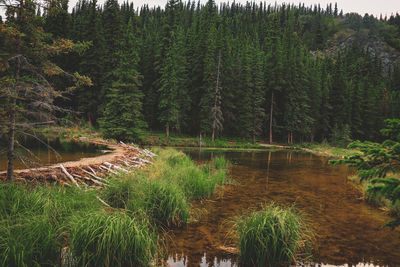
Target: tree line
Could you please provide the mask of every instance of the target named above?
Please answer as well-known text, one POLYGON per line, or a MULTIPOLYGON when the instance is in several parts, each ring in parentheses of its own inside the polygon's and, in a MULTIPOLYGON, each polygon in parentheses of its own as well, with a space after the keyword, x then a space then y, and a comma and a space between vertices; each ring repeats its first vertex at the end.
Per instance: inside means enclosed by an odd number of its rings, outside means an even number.
MULTIPOLYGON (((265 3, 223 3, 218 6, 211 0, 204 4, 169 0, 165 8, 144 6, 135 9, 132 3, 118 4, 117 0, 107 0, 102 7, 94 0, 82 0, 68 13, 68 0, 48 1, 46 8, 35 7, 37 23, 54 39, 64 38, 86 45, 86 49, 52 56, 52 60, 63 69, 90 77, 92 82, 77 87, 68 99, 57 100, 60 106, 77 112, 79 118, 100 127, 107 137, 131 141, 135 140, 147 130, 178 134, 239 137, 250 140, 263 139, 289 142, 334 140, 346 138, 375 140, 379 138, 384 119, 390 117, 400 117, 400 66, 392 65, 386 73, 381 60, 364 49, 357 41, 333 53, 328 51, 335 36, 350 30, 356 34, 363 31, 380 36, 395 49, 399 42, 400 31, 399 16, 377 19, 369 15, 343 14, 335 4, 322 8, 318 5, 307 7, 303 4, 295 5, 273 5, 265 3)), ((17 14, 9 11, 4 23, 13 23, 17 14)), ((60 80, 54 79, 55 88, 62 90, 67 86, 60 80)))

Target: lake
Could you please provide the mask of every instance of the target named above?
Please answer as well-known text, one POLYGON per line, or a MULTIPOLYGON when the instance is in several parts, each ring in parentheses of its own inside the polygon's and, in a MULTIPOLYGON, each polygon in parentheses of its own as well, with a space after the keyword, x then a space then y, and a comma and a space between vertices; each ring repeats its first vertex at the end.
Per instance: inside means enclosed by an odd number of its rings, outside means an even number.
POLYGON ((227 185, 223 191, 211 199, 195 202, 192 207, 202 214, 197 222, 189 223, 181 228, 172 230, 166 266, 177 267, 205 266, 226 267, 237 266, 237 257, 221 248, 231 245, 225 236, 233 217, 247 213, 250 209, 258 209, 261 204, 272 202, 287 205, 295 205, 300 212, 304 213, 316 235, 312 262, 302 266, 400 266, 400 228, 393 231, 388 228, 381 228, 391 218, 382 211, 369 205, 362 200, 362 195, 352 182, 345 178, 354 172, 346 166, 330 166, 327 158, 299 151, 221 151, 190 149, 181 149, 197 162, 203 162, 221 154, 231 161, 230 176, 238 185, 227 185))

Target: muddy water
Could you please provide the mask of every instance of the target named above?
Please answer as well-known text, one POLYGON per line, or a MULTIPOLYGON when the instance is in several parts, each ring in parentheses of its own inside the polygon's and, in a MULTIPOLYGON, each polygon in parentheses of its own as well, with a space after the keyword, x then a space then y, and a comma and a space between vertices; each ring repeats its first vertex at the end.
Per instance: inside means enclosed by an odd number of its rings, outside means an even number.
MULTIPOLYGON (((15 162, 15 169, 24 169, 28 167, 33 167, 47 165, 62 162, 78 160, 85 157, 93 157, 103 153, 100 151, 108 148, 106 147, 90 143, 80 142, 68 139, 52 138, 46 138, 42 137, 40 140, 29 138, 20 140, 22 146, 16 145, 17 154, 22 157, 23 161, 18 159, 15 162), (22 147, 28 148, 31 152, 28 152, 22 147), (53 152, 57 150, 57 153, 53 152)), ((5 153, 0 153, 0 171, 3 171, 7 169, 7 157, 5 153)), ((0 142, 0 152, 6 147, 5 141, 4 143, 0 142)))
POLYGON ((278 203, 289 204, 295 203, 298 209, 305 213, 307 218, 317 235, 313 255, 313 262, 309 266, 400 266, 400 229, 392 231, 388 228, 382 229, 382 224, 390 219, 383 212, 364 203, 361 199, 361 193, 345 178, 351 174, 351 170, 345 166, 329 166, 327 158, 306 153, 293 151, 261 152, 234 152, 230 151, 218 152, 191 150, 183 150, 195 160, 200 161, 208 160, 218 154, 224 154, 233 164, 230 170, 231 177, 241 185, 237 186, 226 186, 224 192, 209 200, 195 203, 194 208, 202 210, 202 215, 198 222, 191 223, 181 229, 174 230, 169 252, 167 266, 173 267, 182 266, 237 266, 237 256, 226 249, 230 244, 226 237, 226 233, 232 217, 245 213, 250 209, 258 209, 262 203, 274 201, 278 203))

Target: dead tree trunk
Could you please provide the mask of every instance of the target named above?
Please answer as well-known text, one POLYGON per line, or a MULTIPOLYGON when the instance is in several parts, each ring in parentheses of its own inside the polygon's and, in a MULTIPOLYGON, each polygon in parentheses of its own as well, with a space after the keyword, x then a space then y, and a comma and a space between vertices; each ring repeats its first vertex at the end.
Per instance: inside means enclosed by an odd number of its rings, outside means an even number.
POLYGON ((273 107, 274 97, 274 93, 272 90, 271 95, 271 100, 270 113, 270 117, 269 134, 269 142, 271 145, 273 140, 272 136, 273 137, 272 133, 273 117, 273 107))
MULTIPOLYGON (((14 178, 14 168, 15 150, 14 152, 15 144, 15 135, 16 113, 16 100, 17 95, 12 95, 13 99, 12 100, 10 112, 10 124, 8 134, 8 144, 7 157, 8 161, 7 166, 7 181, 9 182, 13 182, 14 178)), ((20 73, 20 60, 18 57, 17 62, 15 77, 15 86, 18 86, 19 79, 20 73)), ((17 91, 15 87, 14 93, 17 94, 17 91)))
POLYGON ((212 134, 212 142, 214 142, 215 138, 215 133, 217 129, 218 124, 220 123, 218 118, 220 110, 219 104, 220 100, 219 101, 220 94, 219 81, 220 71, 221 55, 221 51, 219 51, 218 63, 217 68, 217 72, 216 85, 214 99, 214 106, 212 112, 213 117, 212 134))
POLYGON ((166 126, 166 136, 168 139, 169 135, 169 123, 167 123, 166 126))
POLYGON ((15 110, 16 100, 14 97, 12 104, 13 106, 11 110, 10 119, 10 123, 8 135, 8 147, 7 156, 8 160, 7 169, 7 181, 9 182, 13 182, 14 178, 13 171, 14 173, 14 157, 15 137, 15 110))

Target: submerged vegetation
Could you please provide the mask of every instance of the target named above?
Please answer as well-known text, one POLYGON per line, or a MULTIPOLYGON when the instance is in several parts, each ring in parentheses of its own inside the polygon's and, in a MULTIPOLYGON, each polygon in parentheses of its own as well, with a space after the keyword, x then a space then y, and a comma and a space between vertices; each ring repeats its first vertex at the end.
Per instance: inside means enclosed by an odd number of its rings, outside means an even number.
POLYGON ((153 166, 130 173, 121 173, 110 178, 109 185, 100 191, 100 196, 109 207, 98 201, 98 190, 81 190, 77 188, 57 186, 30 186, 11 184, 0 184, 0 266, 12 266, 57 265, 61 261, 84 266, 147 266, 156 260, 162 248, 159 233, 166 227, 188 222, 190 215, 190 200, 208 197, 213 194, 217 185, 224 184, 228 162, 221 156, 214 162, 198 167, 183 153, 170 149, 157 151, 159 155, 154 161, 153 166))
POLYGON ((296 259, 300 251, 306 249, 307 241, 309 241, 310 233, 301 215, 292 207, 284 208, 272 203, 268 205, 264 205, 261 210, 252 213, 248 216, 244 216, 237 219, 236 226, 236 230, 239 234, 239 242, 241 265, 246 266, 288 266, 296 262, 296 259))

